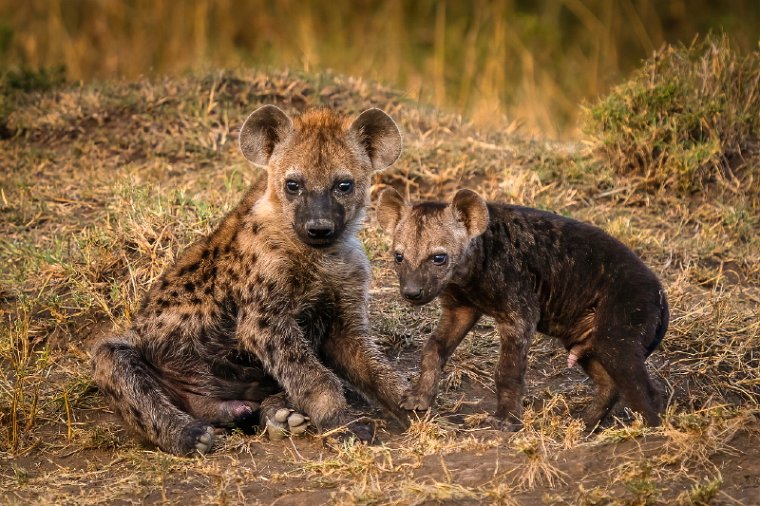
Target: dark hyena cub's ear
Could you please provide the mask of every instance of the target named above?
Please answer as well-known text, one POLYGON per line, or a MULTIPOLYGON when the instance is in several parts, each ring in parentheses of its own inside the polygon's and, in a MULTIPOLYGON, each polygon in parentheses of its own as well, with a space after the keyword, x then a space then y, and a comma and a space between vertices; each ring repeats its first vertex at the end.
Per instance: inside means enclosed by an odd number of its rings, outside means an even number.
POLYGON ((272 105, 265 105, 252 112, 242 126, 239 137, 239 144, 241 151, 247 160, 257 165, 263 166, 267 164, 276 145, 284 139, 290 132, 292 128, 292 121, 281 109, 272 105))
POLYGON ((402 215, 403 210, 407 206, 402 196, 393 188, 387 188, 380 193, 377 209, 377 219, 382 228, 392 235, 402 215))
POLYGON ((458 191, 455 195, 451 205, 452 210, 456 219, 464 225, 470 238, 477 237, 486 231, 489 219, 489 213, 486 203, 482 197, 474 191, 467 189, 463 189, 458 191))
POLYGON ((402 138, 396 123, 383 111, 377 108, 372 108, 361 113, 349 128, 357 137, 369 156, 374 171, 379 171, 393 164, 400 156, 402 145, 402 138))

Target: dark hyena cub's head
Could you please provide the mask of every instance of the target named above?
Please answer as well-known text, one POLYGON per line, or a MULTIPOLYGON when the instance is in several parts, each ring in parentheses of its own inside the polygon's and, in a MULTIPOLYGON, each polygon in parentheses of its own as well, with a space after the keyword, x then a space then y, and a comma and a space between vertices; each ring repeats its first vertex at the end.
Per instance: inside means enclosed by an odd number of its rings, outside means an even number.
POLYGON ((407 204, 395 189, 388 189, 381 194, 377 210, 380 225, 393 236, 392 252, 399 278, 401 294, 411 303, 420 305, 430 302, 447 286, 472 240, 486 230, 489 218, 487 204, 477 193, 467 189, 459 190, 450 204, 436 203, 407 204))
POLYGON ((291 226, 301 241, 311 246, 322 247, 332 244, 347 230, 351 233, 355 232, 361 222, 368 198, 371 174, 392 164, 400 156, 402 140, 398 127, 388 115, 379 109, 368 109, 352 121, 330 110, 320 109, 309 111, 291 120, 280 108, 269 105, 260 108, 251 114, 242 127, 240 135, 240 147, 245 157, 253 163, 266 166, 268 171, 267 199, 283 220, 283 226, 291 226))

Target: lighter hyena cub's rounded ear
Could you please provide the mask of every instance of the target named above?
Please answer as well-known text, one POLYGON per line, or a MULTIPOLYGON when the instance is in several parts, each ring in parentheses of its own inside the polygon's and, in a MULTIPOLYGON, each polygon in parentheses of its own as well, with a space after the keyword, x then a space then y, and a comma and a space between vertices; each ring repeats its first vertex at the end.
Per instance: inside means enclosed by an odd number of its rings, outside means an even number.
POLYGON ((254 111, 246 120, 241 129, 239 137, 239 144, 241 151, 247 160, 257 165, 263 166, 267 164, 275 146, 285 138, 292 129, 292 121, 281 109, 272 105, 265 105, 254 111))
POLYGON ((392 234, 394 231, 401 217, 403 211, 406 205, 402 196, 394 188, 387 188, 380 193, 377 209, 377 218, 379 223, 383 229, 392 234))
POLYGON ((485 232, 487 228, 489 219, 489 214, 486 202, 480 195, 473 191, 468 189, 462 189, 456 193, 452 202, 451 207, 457 220, 464 224, 469 236, 473 238, 478 236, 485 232))
POLYGON ((374 171, 379 171, 393 164, 401 154, 402 144, 401 134, 395 122, 383 111, 377 108, 373 108, 362 112, 350 126, 350 131, 354 132, 369 156, 374 171))

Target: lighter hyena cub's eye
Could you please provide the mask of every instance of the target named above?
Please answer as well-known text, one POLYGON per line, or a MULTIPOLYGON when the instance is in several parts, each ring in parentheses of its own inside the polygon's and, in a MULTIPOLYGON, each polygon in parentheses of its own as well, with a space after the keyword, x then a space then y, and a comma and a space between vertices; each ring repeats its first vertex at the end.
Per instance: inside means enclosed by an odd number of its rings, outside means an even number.
POLYGON ((395 259, 396 263, 400 263, 402 262, 404 258, 402 253, 396 252, 395 255, 395 259))
POLYGON ((349 180, 345 180, 338 183, 335 187, 335 191, 339 193, 344 194, 350 193, 354 186, 353 182, 349 180))
POLYGON ((301 185, 297 181, 291 180, 287 180, 285 184, 285 187, 287 192, 292 194, 296 194, 301 189, 301 185))
POLYGON ((447 262, 448 258, 447 254, 440 253, 442 254, 438 254, 432 255, 431 259, 434 265, 438 265, 439 266, 443 265, 447 262))

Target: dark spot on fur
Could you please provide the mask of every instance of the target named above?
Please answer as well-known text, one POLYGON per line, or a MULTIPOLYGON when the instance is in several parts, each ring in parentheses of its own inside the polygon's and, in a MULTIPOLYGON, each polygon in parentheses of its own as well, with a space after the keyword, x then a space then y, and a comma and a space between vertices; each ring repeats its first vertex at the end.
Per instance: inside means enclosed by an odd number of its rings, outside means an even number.
POLYGON ((124 353, 130 353, 135 350, 129 345, 125 343, 109 343, 105 345, 105 346, 111 354, 124 353))
POLYGON ((261 226, 258 222, 253 222, 251 225, 251 230, 254 235, 258 234, 259 230, 260 230, 261 226))
POLYGON ((193 292, 195 288, 195 284, 192 282, 186 282, 184 286, 185 290, 188 292, 193 292))
POLYGON ((138 419, 142 419, 142 412, 134 405, 130 405, 129 410, 130 408, 130 414, 133 418, 138 419))
POLYGON ((144 366, 137 366, 136 363, 133 372, 135 373, 134 375, 136 388, 139 393, 145 396, 154 395, 154 385, 153 381, 148 381, 150 374, 144 366))
POLYGON ((271 322, 270 318, 266 316, 262 316, 264 317, 259 318, 258 323, 259 328, 264 329, 268 328, 270 326, 271 322))
POLYGON ((188 273, 189 273, 197 269, 197 264, 190 264, 192 265, 183 266, 178 272, 178 277, 181 277, 188 273))
POLYGON ((146 432, 146 427, 142 419, 142 414, 139 409, 134 406, 130 406, 130 413, 129 413, 131 417, 133 422, 140 428, 142 432, 146 432))
POLYGON ((171 291, 170 294, 172 298, 177 298, 179 296, 179 292, 175 289, 171 291))

